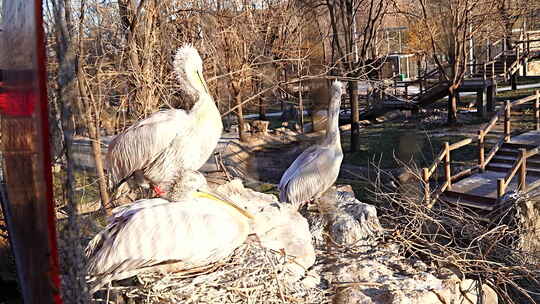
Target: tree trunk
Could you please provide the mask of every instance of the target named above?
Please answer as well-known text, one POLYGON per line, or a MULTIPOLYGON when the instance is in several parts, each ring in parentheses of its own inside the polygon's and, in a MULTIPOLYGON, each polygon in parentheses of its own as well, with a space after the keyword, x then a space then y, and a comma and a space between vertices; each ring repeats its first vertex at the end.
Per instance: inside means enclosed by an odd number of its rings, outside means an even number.
POLYGON ((351 81, 348 89, 350 98, 351 110, 351 152, 357 152, 359 149, 360 130, 359 119, 359 110, 358 87, 358 81, 351 81))
POLYGON ((304 110, 303 99, 303 95, 302 93, 303 89, 302 82, 299 82, 299 121, 300 129, 301 133, 304 133, 304 113, 303 115, 304 110))
MULTIPOLYGON (((112 212, 107 208, 110 200, 108 192, 102 156, 101 145, 99 130, 99 125, 92 115, 92 108, 96 109, 94 115, 99 118, 95 103, 97 102, 88 94, 87 88, 87 84, 81 61, 80 59, 83 52, 83 45, 82 40, 79 40, 78 48, 79 54, 77 58, 77 82, 81 99, 85 99, 84 107, 79 106, 80 110, 85 112, 86 124, 89 136, 91 140, 92 150, 96 168, 96 173, 98 180, 98 185, 101 201, 102 211, 109 216, 112 212), (94 103, 92 106, 90 101, 94 103)), ((79 24, 79 37, 82 37, 82 28, 84 24, 79 24)), ((84 18, 83 14, 81 18, 81 23, 84 18)))
POLYGON ((262 120, 266 120, 266 116, 264 104, 262 97, 259 97, 259 119, 262 120))
MULTIPOLYGON (((262 120, 266 120, 266 110, 264 104, 263 96, 259 96, 258 100, 259 112, 259 119, 262 120)), ((261 88, 261 84, 259 81, 256 87, 260 90, 261 88)), ((257 93, 256 91, 255 93, 257 93)))
POLYGON ((86 279, 85 257, 83 249, 79 241, 81 239, 78 206, 76 200, 73 155, 73 138, 75 131, 73 116, 74 103, 79 98, 78 94, 76 78, 77 57, 75 51, 76 46, 71 37, 73 37, 70 4, 64 5, 63 1, 52 1, 55 13, 55 25, 57 48, 57 54, 59 65, 57 82, 58 86, 58 92, 61 108, 62 126, 65 146, 66 168, 65 188, 68 218, 65 231, 61 237, 65 242, 66 256, 63 261, 67 270, 63 282, 63 300, 70 303, 89 303, 89 297, 86 279))
POLYGON ((238 120, 238 125, 239 123, 238 129, 240 141, 245 142, 247 141, 247 137, 245 131, 245 124, 243 116, 243 111, 241 103, 242 103, 241 95, 238 93, 235 97, 236 104, 238 107, 236 111, 237 116, 238 120))
POLYGON ((452 125, 457 123, 457 93, 453 87, 449 87, 448 104, 448 125, 452 125))
POLYGON ((111 211, 109 205, 110 200, 107 188, 106 175, 105 177, 104 169, 101 146, 101 142, 98 129, 95 122, 92 118, 89 110, 87 110, 87 125, 89 136, 91 140, 92 146, 92 153, 95 161, 96 169, 96 174, 98 179, 98 183, 99 191, 101 199, 101 205, 102 209, 105 214, 110 215, 111 211))

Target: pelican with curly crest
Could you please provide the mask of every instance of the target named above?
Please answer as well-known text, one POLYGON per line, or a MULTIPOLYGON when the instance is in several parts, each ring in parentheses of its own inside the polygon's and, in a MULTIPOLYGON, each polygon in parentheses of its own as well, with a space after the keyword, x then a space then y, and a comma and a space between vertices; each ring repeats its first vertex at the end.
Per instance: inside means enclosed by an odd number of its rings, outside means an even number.
POLYGON ((187 170, 198 170, 208 159, 215 148, 222 133, 223 127, 220 113, 208 89, 202 74, 203 66, 202 60, 197 50, 189 44, 178 49, 175 56, 173 65, 182 91, 188 96, 194 98, 196 102, 189 112, 179 109, 172 109, 160 111, 152 114, 146 118, 137 122, 115 137, 109 146, 107 158, 113 189, 118 188, 124 181, 133 181, 138 185, 144 188, 152 187, 158 196, 164 194, 171 182, 182 176, 183 172, 187 170))
POLYGON ((248 211, 208 189, 205 178, 197 171, 186 172, 187 177, 183 177, 181 183, 172 182, 169 194, 169 201, 162 198, 144 199, 115 208, 107 226, 91 240, 86 249, 86 254, 88 261, 88 270, 91 293, 95 293, 102 286, 114 280, 122 280, 144 272, 188 272, 200 270, 227 257, 247 239, 254 216, 248 211))
POLYGON ((280 202, 290 203, 298 207, 311 200, 320 198, 322 194, 328 190, 335 182, 338 176, 343 157, 340 139, 339 126, 339 114, 341 99, 344 89, 344 84, 336 80, 333 83, 330 92, 330 99, 328 113, 328 119, 325 137, 321 143, 311 146, 300 154, 283 175, 279 183, 280 197, 280 202))

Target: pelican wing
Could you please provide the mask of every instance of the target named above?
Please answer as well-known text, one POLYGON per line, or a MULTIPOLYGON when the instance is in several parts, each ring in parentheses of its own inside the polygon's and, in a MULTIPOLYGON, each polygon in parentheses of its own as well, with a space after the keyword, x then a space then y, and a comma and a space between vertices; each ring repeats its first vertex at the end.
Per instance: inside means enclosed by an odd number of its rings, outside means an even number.
POLYGON ((150 208, 158 205, 171 203, 168 200, 160 198, 156 198, 154 199, 144 199, 138 200, 130 204, 120 205, 122 206, 117 207, 112 210, 112 215, 108 219, 110 225, 116 222, 120 222, 128 218, 132 215, 139 210, 143 208, 150 208))
POLYGON ((157 112, 131 126, 113 140, 110 145, 107 156, 108 163, 114 186, 123 179, 130 176, 137 170, 142 170, 147 168, 169 148, 176 137, 189 132, 190 119, 185 111, 173 109, 157 112))
POLYGON ((164 263, 181 262, 181 267, 188 269, 209 264, 227 256, 238 246, 244 242, 249 231, 249 227, 246 220, 238 215, 232 215, 227 208, 215 203, 211 200, 203 198, 193 200, 164 204, 156 203, 155 199, 145 204, 143 208, 132 208, 95 237, 87 246, 88 268, 89 274, 96 276, 109 276, 113 279, 124 278, 143 268, 154 266, 164 263))
POLYGON ((295 204, 299 204, 311 199, 320 192, 324 191, 326 186, 334 182, 335 178, 332 173, 335 166, 336 161, 342 161, 332 148, 316 145, 307 149, 301 154, 297 158, 285 172, 282 177, 279 184, 280 194, 280 201, 295 204))

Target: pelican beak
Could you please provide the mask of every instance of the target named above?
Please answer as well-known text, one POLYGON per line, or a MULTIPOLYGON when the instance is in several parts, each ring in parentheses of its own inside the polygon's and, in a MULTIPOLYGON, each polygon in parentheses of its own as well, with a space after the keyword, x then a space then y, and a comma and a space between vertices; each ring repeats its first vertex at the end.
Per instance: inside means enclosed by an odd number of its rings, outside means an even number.
POLYGON ((201 74, 200 75, 199 71, 196 71, 197 77, 204 88, 207 94, 209 94, 209 91, 205 81, 201 74))
POLYGON ((193 194, 196 197, 205 198, 213 200, 229 206, 235 209, 241 214, 247 218, 252 220, 254 219, 254 215, 250 212, 237 205, 237 204, 229 200, 224 198, 220 195, 214 192, 211 193, 204 191, 199 190, 193 194))

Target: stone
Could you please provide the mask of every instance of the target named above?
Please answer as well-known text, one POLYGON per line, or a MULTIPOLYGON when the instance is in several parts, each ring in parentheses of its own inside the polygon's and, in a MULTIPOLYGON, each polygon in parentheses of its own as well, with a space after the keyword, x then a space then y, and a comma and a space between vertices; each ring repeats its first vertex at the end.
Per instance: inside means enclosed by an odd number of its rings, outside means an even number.
MULTIPOLYGON (((479 303, 478 291, 476 287, 477 281, 468 279, 461 280, 455 275, 445 278, 439 277, 434 273, 418 269, 412 261, 399 255, 397 246, 372 246, 371 250, 358 254, 350 254, 343 252, 334 253, 331 260, 324 267, 322 279, 326 280, 337 289, 332 303, 355 303, 400 304, 410 303, 414 304, 479 303)), ((498 304, 498 299, 496 293, 488 285, 482 284, 483 303, 490 304, 498 304)))
POLYGON ((252 128, 251 129, 251 124, 249 122, 245 122, 244 125, 244 131, 247 132, 251 132, 252 128))
POLYGON ((257 192, 253 190, 245 188, 240 179, 236 179, 228 183, 215 188, 217 192, 252 213, 255 217, 251 226, 251 233, 256 234, 262 246, 274 250, 292 258, 292 261, 285 267, 288 274, 288 281, 292 282, 300 280, 305 275, 305 271, 313 265, 315 261, 315 251, 311 241, 312 237, 309 228, 307 220, 293 207, 279 204, 276 196, 257 192))
POLYGON ((330 189, 318 200, 317 205, 318 212, 308 212, 307 216, 310 223, 310 229, 315 240, 315 242, 320 244, 324 243, 323 235, 325 228, 334 243, 341 245, 361 245, 369 242, 370 238, 379 234, 383 230, 378 220, 376 210, 374 206, 362 203, 355 198, 351 188, 342 186, 339 190, 335 188, 330 189))
POLYGON ((254 132, 258 133, 267 134, 268 132, 269 121, 257 120, 256 120, 252 122, 252 124, 254 132))
MULTIPOLYGON (((540 202, 536 199, 531 199, 539 194, 539 190, 533 190, 534 192, 527 195, 519 194, 515 194, 507 199, 515 202, 517 208, 517 212, 516 216, 518 220, 520 228, 520 249, 527 252, 540 252, 540 202)), ((535 255, 530 255, 531 259, 529 262, 533 263, 540 264, 535 255)))

